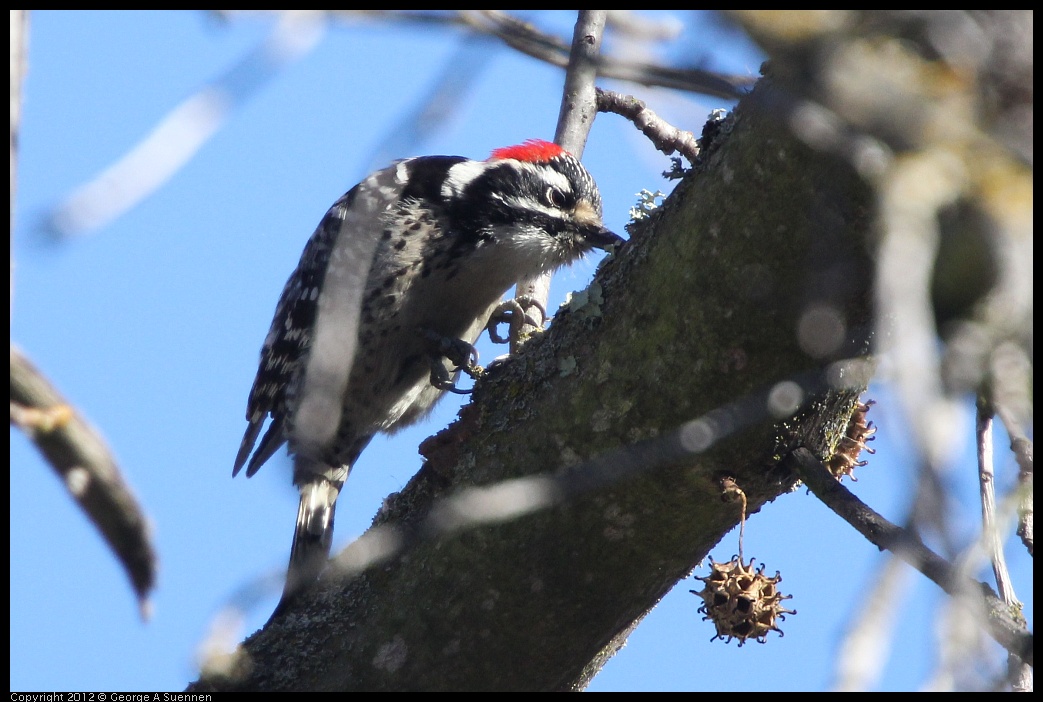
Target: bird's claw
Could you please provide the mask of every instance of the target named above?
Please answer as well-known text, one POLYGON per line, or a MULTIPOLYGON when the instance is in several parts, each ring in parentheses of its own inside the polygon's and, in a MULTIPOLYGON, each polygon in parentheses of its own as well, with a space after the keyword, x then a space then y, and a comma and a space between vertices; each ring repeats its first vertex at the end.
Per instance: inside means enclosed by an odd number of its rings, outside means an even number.
POLYGON ((510 337, 502 337, 498 332, 498 324, 508 324, 510 328, 510 336, 514 336, 523 324, 528 324, 541 330, 547 317, 546 308, 537 300, 529 296, 520 296, 502 302, 498 305, 490 317, 486 327, 490 337, 494 343, 504 344, 510 342, 510 337), (531 307, 536 307, 540 312, 540 318, 530 315, 526 310, 531 307))
POLYGON ((430 380, 433 386, 442 390, 460 394, 469 394, 472 390, 457 388, 452 375, 443 362, 447 358, 457 371, 461 371, 476 381, 484 373, 484 369, 478 364, 479 356, 477 349, 472 345, 462 340, 447 337, 430 330, 424 330, 425 337, 431 344, 431 373, 430 380))

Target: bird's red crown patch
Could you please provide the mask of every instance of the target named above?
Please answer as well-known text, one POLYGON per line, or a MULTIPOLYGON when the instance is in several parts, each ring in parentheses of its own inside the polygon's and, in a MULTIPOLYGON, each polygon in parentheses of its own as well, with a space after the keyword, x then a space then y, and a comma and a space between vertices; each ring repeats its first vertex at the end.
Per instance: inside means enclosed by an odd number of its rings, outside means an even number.
POLYGON ((564 150, 556 144, 538 139, 530 139, 519 145, 505 147, 496 149, 491 153, 490 160, 511 159, 534 163, 542 163, 562 154, 564 150))

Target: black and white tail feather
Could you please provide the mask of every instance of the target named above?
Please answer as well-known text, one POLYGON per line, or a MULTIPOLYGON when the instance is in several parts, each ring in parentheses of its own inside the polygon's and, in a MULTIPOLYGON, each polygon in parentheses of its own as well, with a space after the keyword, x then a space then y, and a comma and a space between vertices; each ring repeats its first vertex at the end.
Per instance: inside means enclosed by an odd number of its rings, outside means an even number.
POLYGON ((593 248, 606 248, 622 240, 602 226, 600 196, 591 176, 575 158, 549 142, 534 141, 495 151, 487 162, 440 155, 407 159, 369 176, 335 203, 317 227, 283 291, 262 349, 259 368, 247 405, 248 425, 232 470, 251 476, 285 443, 294 459, 293 479, 300 492, 300 505, 281 608, 322 573, 330 551, 337 498, 356 459, 377 432, 394 432, 424 416, 446 389, 444 379, 458 372, 437 340, 474 344, 503 294, 518 280, 558 268, 593 248))

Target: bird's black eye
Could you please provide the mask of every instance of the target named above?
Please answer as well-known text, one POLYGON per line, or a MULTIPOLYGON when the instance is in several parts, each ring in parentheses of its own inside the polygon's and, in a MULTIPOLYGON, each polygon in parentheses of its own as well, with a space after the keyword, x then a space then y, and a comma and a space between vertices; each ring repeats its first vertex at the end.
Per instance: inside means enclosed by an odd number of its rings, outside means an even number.
POLYGON ((568 204, 568 198, 562 191, 550 185, 545 192, 544 197, 547 204, 551 206, 564 209, 568 204))

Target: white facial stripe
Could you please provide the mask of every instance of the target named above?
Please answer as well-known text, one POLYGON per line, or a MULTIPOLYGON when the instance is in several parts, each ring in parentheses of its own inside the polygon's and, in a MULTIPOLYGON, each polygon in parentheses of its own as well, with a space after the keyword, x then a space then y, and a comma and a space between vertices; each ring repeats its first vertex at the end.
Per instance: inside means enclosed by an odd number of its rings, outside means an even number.
POLYGON ((500 197, 500 199, 507 204, 509 208, 525 211, 539 211, 547 214, 552 217, 561 217, 561 211, 557 209, 545 205, 541 202, 529 198, 511 197, 500 197))
POLYGON ((448 200, 462 193, 469 183, 479 176, 489 167, 490 163, 470 160, 461 162, 450 167, 448 174, 442 188, 442 196, 448 200))
POLYGON ((572 184, 564 174, 550 168, 542 167, 532 164, 525 163, 524 166, 533 172, 534 176, 539 178, 546 182, 549 186, 555 187, 565 193, 570 193, 573 191, 572 184))
MULTIPOLYGON (((461 162, 450 167, 441 192, 442 196, 448 199, 458 196, 477 178, 489 169, 497 165, 497 161, 469 161, 461 162)), ((529 171, 524 175, 531 179, 543 182, 546 187, 554 188, 568 195, 575 195, 574 185, 566 175, 545 165, 515 160, 515 166, 520 170, 529 171)), ((545 204, 542 200, 544 193, 538 194, 536 198, 491 192, 490 196, 504 203, 508 206, 525 210, 542 212, 552 217, 559 217, 563 214, 559 209, 545 204)), ((599 218, 589 216, 593 212, 587 202, 586 209, 581 201, 577 206, 576 215, 580 215, 578 221, 588 222, 599 218)))
MULTIPOLYGON (((573 193, 573 185, 565 175, 553 169, 537 164, 519 161, 518 164, 519 168, 529 171, 527 175, 533 179, 541 181, 548 187, 554 188, 564 193, 569 194, 573 193)), ((562 213, 559 209, 547 205, 541 200, 524 197, 517 197, 505 196, 500 199, 512 207, 524 210, 543 212, 552 217, 560 217, 562 213)))

